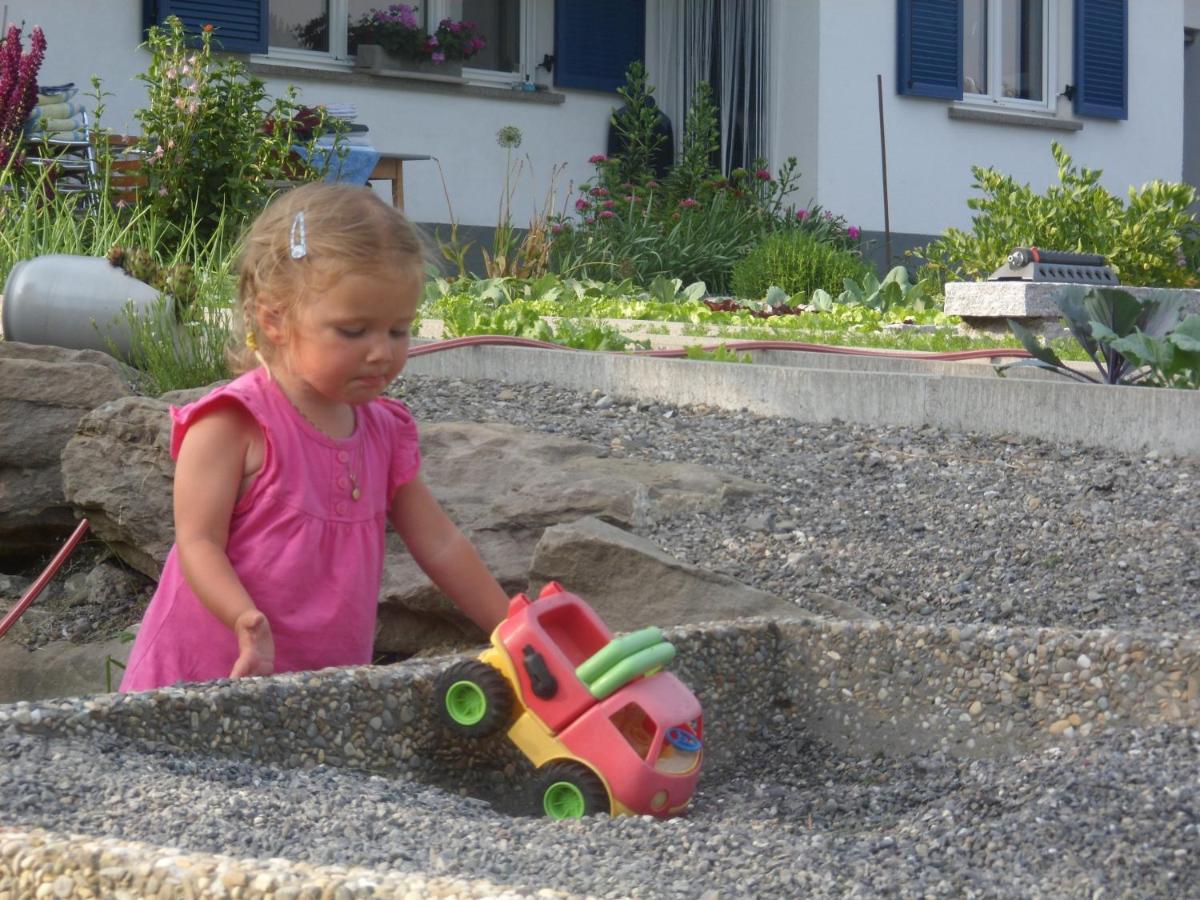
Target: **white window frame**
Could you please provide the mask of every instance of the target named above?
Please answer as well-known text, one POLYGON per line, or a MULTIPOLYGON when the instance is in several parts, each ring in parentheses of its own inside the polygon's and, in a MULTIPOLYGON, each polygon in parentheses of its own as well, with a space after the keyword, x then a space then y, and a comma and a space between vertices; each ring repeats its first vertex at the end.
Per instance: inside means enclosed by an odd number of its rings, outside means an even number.
MULTIPOLYGON (((519 72, 509 73, 486 69, 477 69, 464 65, 463 77, 473 82, 509 87, 514 81, 535 80, 536 71, 534 57, 537 35, 537 3, 533 0, 520 0, 520 25, 519 72)), ((330 48, 328 52, 269 46, 267 55, 257 55, 253 57, 257 62, 288 62, 311 67, 341 70, 353 68, 354 61, 348 52, 347 30, 330 28, 330 48)), ((449 0, 426 0, 426 29, 432 31, 431 27, 448 15, 449 0)), ((329 0, 329 16, 331 22, 346 22, 349 14, 349 0, 329 0)))
POLYGON ((1017 110, 1045 112, 1054 110, 1056 100, 1054 87, 1057 83, 1058 9, 1058 0, 1046 0, 1043 4, 1043 101, 1003 96, 1001 92, 1003 59, 1001 51, 1002 16, 1001 3, 991 0, 987 5, 987 73, 988 93, 968 93, 964 87, 963 101, 965 105, 1010 108, 1017 110))

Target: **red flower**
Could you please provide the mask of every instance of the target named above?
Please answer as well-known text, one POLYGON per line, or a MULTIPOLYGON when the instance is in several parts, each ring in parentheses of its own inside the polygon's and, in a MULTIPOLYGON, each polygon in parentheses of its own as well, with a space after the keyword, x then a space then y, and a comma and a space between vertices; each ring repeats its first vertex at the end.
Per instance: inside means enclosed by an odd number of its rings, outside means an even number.
POLYGON ((766 168, 761 168, 755 171, 755 178, 764 181, 770 181, 772 178, 771 174, 766 168))
POLYGON ((213 24, 207 23, 202 26, 202 31, 206 33, 212 33, 214 29, 213 24))

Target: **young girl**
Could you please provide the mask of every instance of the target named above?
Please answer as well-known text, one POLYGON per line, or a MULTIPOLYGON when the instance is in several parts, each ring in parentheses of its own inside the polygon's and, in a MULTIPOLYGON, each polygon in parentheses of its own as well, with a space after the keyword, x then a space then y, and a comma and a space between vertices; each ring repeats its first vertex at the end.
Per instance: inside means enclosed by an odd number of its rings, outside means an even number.
POLYGON ((176 540, 135 642, 120 690, 144 690, 174 683, 370 663, 388 520, 423 570, 478 626, 489 632, 504 615, 508 598, 418 476, 420 459, 416 424, 404 404, 379 396, 404 366, 424 273, 423 246, 413 225, 366 188, 310 183, 276 198, 249 229, 240 269, 237 309, 246 340, 237 365, 246 373, 187 407, 173 409, 171 451, 177 462, 174 490, 176 540))

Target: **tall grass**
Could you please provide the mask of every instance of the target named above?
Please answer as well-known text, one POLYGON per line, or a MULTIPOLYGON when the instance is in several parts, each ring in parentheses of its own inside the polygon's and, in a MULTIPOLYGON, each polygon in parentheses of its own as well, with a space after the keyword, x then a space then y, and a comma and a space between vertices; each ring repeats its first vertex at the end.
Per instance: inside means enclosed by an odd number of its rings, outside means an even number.
POLYGON ((190 265, 198 284, 197 300, 181 310, 165 297, 149 315, 140 318, 127 311, 133 342, 132 354, 125 361, 143 373, 141 389, 152 394, 204 385, 230 376, 225 357, 235 285, 232 271, 238 250, 236 241, 244 223, 221 216, 209 237, 202 237, 195 214, 182 221, 168 221, 141 204, 119 207, 107 202, 96 202, 79 193, 56 193, 46 170, 37 173, 0 171, 0 279, 6 279, 15 262, 54 253, 102 257, 114 246, 146 249, 161 266, 190 265))

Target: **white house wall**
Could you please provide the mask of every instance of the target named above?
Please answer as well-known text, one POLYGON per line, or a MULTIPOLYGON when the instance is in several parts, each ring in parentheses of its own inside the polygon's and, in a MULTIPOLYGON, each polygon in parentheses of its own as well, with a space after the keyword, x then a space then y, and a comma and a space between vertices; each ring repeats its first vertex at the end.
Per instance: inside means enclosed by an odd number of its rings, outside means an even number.
MULTIPOLYGON (((894 232, 936 234, 951 226, 966 227, 970 225, 971 165, 993 166, 1041 190, 1056 181, 1056 169, 1050 154, 1051 141, 1060 141, 1079 165, 1102 169, 1104 186, 1124 197, 1130 185, 1139 186, 1153 179, 1180 180, 1182 170, 1183 46, 1184 0, 1130 0, 1128 121, 1085 118, 1082 130, 1073 132, 949 119, 947 101, 901 96, 896 93, 896 0, 781 0, 783 5, 819 9, 820 55, 816 198, 823 206, 845 215, 851 223, 872 231, 883 230, 883 213, 876 75, 883 75, 891 227, 894 232)), ((795 141, 780 148, 786 153, 805 146, 804 124, 813 119, 809 102, 783 89, 777 93, 781 128, 795 141)), ((1059 35, 1055 87, 1058 92, 1073 80, 1071 61, 1071 1, 1059 0, 1059 35)), ((1071 118, 1069 101, 1059 98, 1060 115, 1071 118)), ((802 14, 788 10, 784 21, 794 23, 802 14)), ((778 78, 790 82, 782 67, 778 78)))

